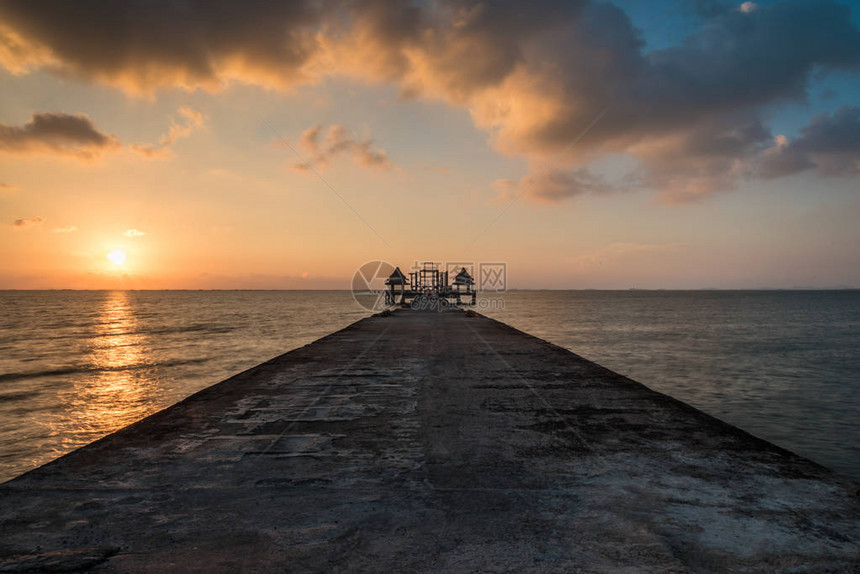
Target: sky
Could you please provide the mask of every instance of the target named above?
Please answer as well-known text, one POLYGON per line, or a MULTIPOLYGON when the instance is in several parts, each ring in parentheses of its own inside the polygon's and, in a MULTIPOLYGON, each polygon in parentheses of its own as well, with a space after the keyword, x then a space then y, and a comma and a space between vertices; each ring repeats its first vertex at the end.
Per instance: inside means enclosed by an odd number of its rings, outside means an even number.
POLYGON ((409 268, 417 261, 506 263, 508 288, 598 289, 796 288, 860 287, 860 3, 831 0, 736 2, 709 0, 519 2, 354 0, 274 2, 217 0, 98 2, 2 0, 0 18, 0 289, 347 289, 357 268, 376 259, 409 268))

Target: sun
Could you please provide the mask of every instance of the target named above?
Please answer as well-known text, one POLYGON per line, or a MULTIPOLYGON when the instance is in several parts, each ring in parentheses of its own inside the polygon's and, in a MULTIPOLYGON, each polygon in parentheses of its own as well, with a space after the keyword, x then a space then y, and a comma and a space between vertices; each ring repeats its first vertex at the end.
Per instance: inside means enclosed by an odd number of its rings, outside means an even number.
POLYGON ((109 261, 118 266, 122 266, 126 260, 126 255, 123 251, 115 250, 107 253, 106 257, 109 261))

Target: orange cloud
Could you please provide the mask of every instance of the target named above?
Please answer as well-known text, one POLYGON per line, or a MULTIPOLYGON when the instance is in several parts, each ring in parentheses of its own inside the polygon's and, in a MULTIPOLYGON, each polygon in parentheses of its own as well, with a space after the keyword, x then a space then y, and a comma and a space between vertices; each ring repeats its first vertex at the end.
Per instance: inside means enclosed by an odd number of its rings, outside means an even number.
POLYGON ((35 113, 29 122, 21 126, 11 126, 0 124, 0 152, 19 154, 47 154, 72 157, 84 161, 90 161, 99 157, 104 153, 120 147, 120 143, 115 136, 100 132, 86 115, 80 114, 52 113, 35 113))
POLYGON ((0 65, 12 73, 18 75, 25 74, 40 68, 58 64, 57 60, 53 57, 49 49, 17 32, 0 19, 0 65))
POLYGON ((525 176, 518 182, 506 179, 497 180, 492 184, 497 193, 497 198, 511 200, 521 197, 544 203, 553 203, 585 194, 601 194, 613 191, 612 187, 584 169, 573 171, 551 169, 537 174, 529 174, 525 176))
MULTIPOLYGON (((336 156, 343 154, 349 154, 356 164, 365 168, 388 169, 392 167, 391 163, 385 151, 373 146, 373 139, 357 140, 350 136, 343 126, 335 124, 330 127, 325 137, 321 141, 322 126, 318 124, 302 132, 300 139, 300 145, 310 156, 306 158, 312 166, 326 167, 336 156)), ((308 165, 303 162, 293 164, 293 168, 304 171, 308 169, 308 165)))
POLYGON ((205 124, 205 115, 189 107, 181 107, 177 113, 179 118, 171 118, 168 132, 162 136, 158 143, 145 145, 133 143, 130 147, 132 151, 150 159, 166 159, 172 157, 173 153, 171 147, 176 140, 190 136, 192 132, 205 124))

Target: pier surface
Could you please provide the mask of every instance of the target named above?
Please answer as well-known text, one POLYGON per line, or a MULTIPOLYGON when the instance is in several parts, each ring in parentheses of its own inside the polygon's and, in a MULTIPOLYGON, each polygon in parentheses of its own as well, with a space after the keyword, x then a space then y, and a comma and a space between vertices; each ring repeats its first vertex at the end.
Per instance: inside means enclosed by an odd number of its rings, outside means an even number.
POLYGON ((860 507, 854 482, 553 345, 495 321, 462 313, 423 313, 401 309, 390 316, 370 318, 200 392, 178 404, 0 486, 0 571, 193 572, 373 571, 536 572, 857 572, 860 568, 860 507))

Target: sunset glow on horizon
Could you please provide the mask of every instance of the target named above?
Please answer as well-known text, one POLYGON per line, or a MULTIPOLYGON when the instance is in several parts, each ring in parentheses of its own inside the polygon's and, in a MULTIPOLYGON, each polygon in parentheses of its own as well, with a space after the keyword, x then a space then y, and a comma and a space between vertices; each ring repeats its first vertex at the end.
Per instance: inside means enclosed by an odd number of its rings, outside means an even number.
POLYGON ((860 8, 856 2, 788 0, 696 3, 679 0, 508 4, 489 2, 238 3, 221 1, 178 3, 49 3, 8 0, 0 5, 0 289, 165 289, 348 289, 354 272, 366 261, 382 260, 407 268, 417 261, 506 262, 511 288, 729 288, 860 287, 860 106, 860 8))

